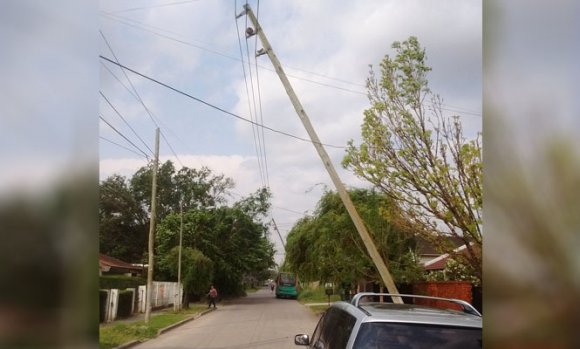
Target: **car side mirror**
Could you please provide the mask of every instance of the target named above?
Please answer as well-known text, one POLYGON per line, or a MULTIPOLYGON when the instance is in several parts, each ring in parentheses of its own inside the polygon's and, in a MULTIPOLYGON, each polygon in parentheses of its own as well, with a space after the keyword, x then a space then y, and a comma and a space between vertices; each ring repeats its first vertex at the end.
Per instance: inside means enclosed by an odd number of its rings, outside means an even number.
POLYGON ((300 334, 295 336, 295 340, 294 341, 295 345, 307 346, 310 344, 309 340, 309 336, 306 334, 300 334))

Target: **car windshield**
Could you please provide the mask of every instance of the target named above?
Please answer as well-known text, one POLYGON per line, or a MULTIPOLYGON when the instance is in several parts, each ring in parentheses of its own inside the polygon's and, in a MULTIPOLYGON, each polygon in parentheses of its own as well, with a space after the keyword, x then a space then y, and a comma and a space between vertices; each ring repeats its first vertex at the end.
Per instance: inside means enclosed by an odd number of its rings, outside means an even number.
POLYGON ((440 349, 444 348, 448 349, 452 348, 461 349, 478 349, 482 347, 482 342, 481 338, 482 332, 480 328, 471 328, 455 327, 421 324, 411 324, 380 322, 370 322, 362 324, 354 344, 354 349, 377 349, 381 348, 398 349, 440 349))

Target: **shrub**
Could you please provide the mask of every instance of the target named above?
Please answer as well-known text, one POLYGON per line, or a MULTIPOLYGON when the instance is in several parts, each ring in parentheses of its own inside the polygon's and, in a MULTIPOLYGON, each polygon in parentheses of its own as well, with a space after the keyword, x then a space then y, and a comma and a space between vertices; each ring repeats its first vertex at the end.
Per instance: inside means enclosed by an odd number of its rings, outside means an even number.
POLYGON ((100 277, 100 289, 118 289, 123 290, 129 288, 134 288, 137 292, 138 286, 142 285, 146 285, 146 280, 142 278, 138 277, 134 277, 119 275, 106 275, 100 277))

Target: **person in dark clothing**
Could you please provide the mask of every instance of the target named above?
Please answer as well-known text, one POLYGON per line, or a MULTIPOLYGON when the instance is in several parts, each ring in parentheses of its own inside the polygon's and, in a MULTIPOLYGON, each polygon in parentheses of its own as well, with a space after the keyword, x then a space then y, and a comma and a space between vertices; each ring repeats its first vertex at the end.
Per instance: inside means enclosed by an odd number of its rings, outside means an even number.
POLYGON ((218 294, 217 290, 212 284, 211 286, 208 294, 209 300, 208 309, 213 305, 214 309, 217 309, 216 305, 216 301, 218 294))

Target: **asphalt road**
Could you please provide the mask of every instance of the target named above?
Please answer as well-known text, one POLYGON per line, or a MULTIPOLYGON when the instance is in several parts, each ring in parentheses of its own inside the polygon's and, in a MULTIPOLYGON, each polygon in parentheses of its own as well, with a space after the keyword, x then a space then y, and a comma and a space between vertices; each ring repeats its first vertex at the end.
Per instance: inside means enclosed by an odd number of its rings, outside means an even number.
POLYGON ((272 349, 293 349, 300 348, 294 345, 294 338, 295 334, 303 333, 312 334, 318 320, 317 316, 305 306, 294 300, 282 299, 276 299, 269 289, 264 288, 246 297, 227 304, 218 303, 217 310, 169 331, 156 338, 133 347, 139 349, 150 349, 154 348, 175 349, 243 349, 247 348, 272 349))

